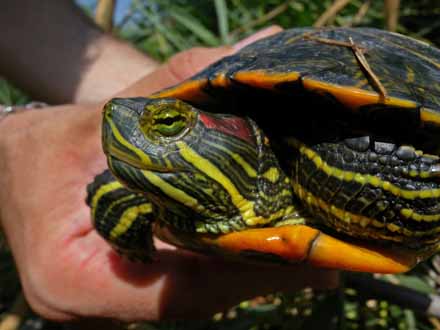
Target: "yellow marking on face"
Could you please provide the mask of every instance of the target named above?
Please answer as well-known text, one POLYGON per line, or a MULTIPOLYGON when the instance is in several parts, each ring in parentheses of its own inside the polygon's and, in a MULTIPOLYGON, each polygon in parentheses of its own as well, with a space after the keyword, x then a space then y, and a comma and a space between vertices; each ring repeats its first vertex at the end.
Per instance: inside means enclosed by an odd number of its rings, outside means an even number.
POLYGON ((440 195, 440 189, 412 190, 403 189, 391 183, 376 176, 368 174, 362 174, 354 172, 342 170, 338 168, 329 165, 314 151, 298 141, 290 139, 288 139, 288 144, 300 150, 299 151, 315 164, 317 168, 324 172, 329 176, 335 177, 343 181, 349 181, 353 180, 362 185, 369 184, 377 188, 380 188, 397 196, 412 200, 418 198, 431 198, 434 196, 440 195), (347 176, 346 173, 350 173, 347 176))
POLYGON ((199 204, 198 200, 187 194, 183 191, 175 187, 164 180, 155 174, 150 171, 142 171, 142 173, 149 182, 154 185, 158 187, 168 196, 182 204, 198 212, 202 211, 205 209, 199 204))
POLYGON ((270 167, 264 174, 263 172, 263 177, 270 181, 270 182, 274 183, 278 182, 280 176, 280 172, 279 172, 278 168, 274 167, 270 167))
MULTIPOLYGON (((213 212, 201 205, 197 199, 189 195, 182 190, 177 188, 171 184, 170 184, 155 174, 150 171, 142 171, 142 173, 149 182, 157 187, 165 194, 171 198, 200 214, 204 214, 209 217, 214 218, 219 215, 213 212)), ((205 193, 209 193, 209 191, 205 191, 205 193)))
MULTIPOLYGON (((135 147, 129 142, 125 139, 119 131, 111 118, 110 118, 106 112, 106 121, 110 126, 112 132, 117 141, 125 147, 130 150, 134 152, 139 158, 138 160, 131 159, 131 161, 134 161, 134 165, 138 166, 140 162, 140 164, 152 164, 150 157, 139 149, 135 147)), ((119 151, 111 146, 111 152, 120 156, 122 160, 127 160, 125 161, 130 162, 129 155, 126 155, 126 153, 119 151)))
POLYGON ((166 157, 164 158, 163 159, 163 160, 165 163, 167 167, 168 168, 172 168, 174 167, 170 159, 166 157))
POLYGON ((240 210, 242 214, 246 212, 252 211, 248 216, 256 216, 253 213, 253 202, 248 201, 247 199, 243 197, 229 178, 225 176, 223 172, 207 159, 202 157, 193 150, 185 143, 181 141, 179 141, 175 144, 179 147, 180 153, 184 159, 193 165, 212 179, 221 184, 224 189, 228 192, 231 198, 233 204, 240 210))
POLYGON ((117 181, 113 181, 111 182, 100 186, 94 195, 92 199, 91 205, 92 213, 92 218, 95 219, 96 209, 98 203, 101 198, 101 197, 110 192, 123 187, 122 184, 117 181))
POLYGON ((239 154, 233 153, 232 156, 235 161, 243 168, 249 177, 254 178, 258 175, 257 174, 254 168, 242 158, 239 154))
POLYGON ((131 207, 125 210, 121 216, 119 221, 115 227, 111 230, 110 235, 110 239, 113 240, 122 235, 130 228, 134 221, 139 215, 143 215, 148 214, 152 212, 152 203, 145 203, 135 206, 131 207))
POLYGON ((227 148, 216 143, 215 147, 226 153, 234 159, 243 169, 247 174, 249 177, 254 178, 257 176, 256 170, 240 155, 236 153, 232 152, 227 148))
POLYGON ((236 187, 230 179, 217 167, 207 159, 198 154, 185 143, 181 141, 176 142, 177 147, 178 146, 180 153, 183 158, 209 177, 220 184, 228 193, 234 206, 238 209, 245 223, 250 226, 269 223, 275 219, 281 218, 288 214, 292 211, 290 206, 283 209, 270 215, 268 218, 256 215, 254 209, 254 202, 249 200, 242 196, 236 187))

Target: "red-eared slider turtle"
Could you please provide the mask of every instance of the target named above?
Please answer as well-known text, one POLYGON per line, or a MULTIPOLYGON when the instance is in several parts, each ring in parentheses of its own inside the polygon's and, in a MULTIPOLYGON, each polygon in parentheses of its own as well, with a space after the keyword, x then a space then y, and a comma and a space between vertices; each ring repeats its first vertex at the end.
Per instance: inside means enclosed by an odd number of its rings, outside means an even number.
POLYGON ((438 250, 440 235, 440 163, 438 155, 440 142, 440 51, 432 46, 398 34, 367 28, 336 28, 319 30, 300 28, 285 31, 255 43, 217 62, 187 81, 146 98, 114 99, 105 106, 103 122, 103 144, 110 170, 98 176, 87 191, 96 230, 120 252, 134 259, 148 260, 153 252, 152 233, 173 244, 197 251, 220 254, 255 261, 290 263, 305 261, 317 266, 371 272, 403 272, 438 250))

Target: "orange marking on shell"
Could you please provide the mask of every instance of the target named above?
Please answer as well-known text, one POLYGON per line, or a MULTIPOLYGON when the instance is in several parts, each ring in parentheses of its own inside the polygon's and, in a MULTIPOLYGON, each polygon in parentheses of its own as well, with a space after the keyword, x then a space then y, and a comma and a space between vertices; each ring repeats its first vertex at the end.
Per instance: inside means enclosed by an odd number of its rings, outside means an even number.
MULTIPOLYGON (((302 78, 302 83, 305 89, 319 93, 329 93, 335 97, 346 106, 352 109, 357 109, 361 106, 380 103, 392 106, 407 108, 418 108, 415 102, 388 96, 384 100, 381 95, 375 92, 367 91, 363 89, 349 86, 341 86, 315 80, 305 77, 302 78)), ((275 73, 271 73, 263 71, 243 71, 235 74, 234 79, 248 85, 265 89, 273 89, 277 84, 297 81, 301 76, 299 72, 275 73)))
POLYGON ((411 101, 390 97, 384 99, 381 95, 375 92, 370 92, 359 88, 347 86, 340 86, 314 80, 304 77, 302 81, 305 88, 311 91, 314 91, 318 93, 329 93, 339 100, 344 105, 352 109, 357 109, 362 106, 373 104, 382 104, 405 108, 417 108, 417 104, 411 101))
POLYGON ((431 109, 427 108, 421 108, 420 111, 420 118, 422 122, 425 122, 430 123, 437 126, 440 126, 440 113, 431 109))
POLYGON ((168 98, 166 97, 174 98, 186 101, 192 101, 201 102, 209 100, 209 96, 203 92, 203 88, 207 85, 207 79, 203 79, 201 80, 190 80, 182 83, 174 87, 169 88, 151 95, 150 98, 168 98))
POLYGON ((210 80, 211 85, 217 87, 223 87, 225 88, 229 86, 231 82, 229 78, 223 73, 220 73, 216 75, 216 77, 210 80))
POLYGON ((293 82, 299 80, 300 74, 296 72, 276 73, 270 73, 263 71, 243 71, 235 74, 234 79, 245 84, 260 88, 267 89, 273 89, 277 84, 285 82, 293 82))

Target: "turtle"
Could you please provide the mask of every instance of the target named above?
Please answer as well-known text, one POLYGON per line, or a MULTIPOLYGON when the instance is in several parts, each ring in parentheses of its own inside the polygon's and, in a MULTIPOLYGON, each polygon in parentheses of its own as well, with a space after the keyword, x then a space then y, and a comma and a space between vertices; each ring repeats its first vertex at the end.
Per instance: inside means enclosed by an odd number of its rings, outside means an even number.
POLYGON ((87 203, 91 209, 94 228, 119 252, 133 260, 150 261, 154 259, 153 234, 171 244, 191 250, 249 262, 287 265, 305 262, 314 266, 363 272, 394 273, 405 272, 439 250, 440 242, 440 50, 424 42, 399 34, 372 28, 292 28, 255 42, 232 55, 221 59, 182 83, 145 97, 112 99, 105 105, 103 113, 102 142, 109 168, 88 185, 87 203))

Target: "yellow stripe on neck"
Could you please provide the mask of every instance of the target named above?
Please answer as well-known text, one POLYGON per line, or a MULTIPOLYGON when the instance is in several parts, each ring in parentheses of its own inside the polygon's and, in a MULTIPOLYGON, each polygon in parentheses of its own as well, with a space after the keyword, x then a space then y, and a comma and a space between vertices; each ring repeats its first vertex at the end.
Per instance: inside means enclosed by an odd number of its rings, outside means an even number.
POLYGON ((168 196, 182 204, 186 206, 199 212, 204 211, 204 207, 199 204, 198 200, 189 195, 183 191, 175 187, 158 176, 150 171, 143 170, 142 173, 149 182, 160 189, 162 191, 168 196))
POLYGON ((212 179, 220 184, 228 193, 234 206, 238 209, 244 222, 249 226, 255 226, 269 223, 276 219, 281 219, 295 210, 292 205, 290 205, 273 213, 268 217, 256 216, 254 209, 255 202, 247 199, 242 195, 240 193, 234 184, 220 169, 207 159, 198 154, 185 143, 181 141, 177 142, 181 156, 188 162, 212 179))
POLYGON ((217 144, 212 144, 208 142, 209 145, 212 145, 222 151, 226 153, 234 159, 240 167, 242 167, 249 177, 254 178, 257 176, 256 168, 255 170, 252 166, 252 165, 247 162, 240 154, 233 152, 227 148, 221 145, 217 144))
POLYGON ((217 182, 227 191, 231 198, 232 203, 239 209, 244 219, 255 217, 255 214, 253 208, 254 203, 242 196, 236 187, 232 182, 220 169, 207 159, 198 154, 185 143, 181 141, 177 142, 181 156, 188 162, 204 173, 212 179, 217 182))

